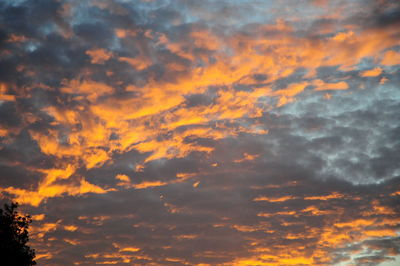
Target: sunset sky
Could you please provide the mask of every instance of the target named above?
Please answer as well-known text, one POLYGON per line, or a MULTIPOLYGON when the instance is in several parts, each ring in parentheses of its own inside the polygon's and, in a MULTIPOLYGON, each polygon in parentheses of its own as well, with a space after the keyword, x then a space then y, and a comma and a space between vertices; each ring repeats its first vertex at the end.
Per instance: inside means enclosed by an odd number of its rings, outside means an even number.
POLYGON ((20 203, 20 211, 33 215, 29 245, 36 249, 38 265, 309 265, 400 265, 400 0, 76 0, 0 0, 0 204, 12 200, 20 203))

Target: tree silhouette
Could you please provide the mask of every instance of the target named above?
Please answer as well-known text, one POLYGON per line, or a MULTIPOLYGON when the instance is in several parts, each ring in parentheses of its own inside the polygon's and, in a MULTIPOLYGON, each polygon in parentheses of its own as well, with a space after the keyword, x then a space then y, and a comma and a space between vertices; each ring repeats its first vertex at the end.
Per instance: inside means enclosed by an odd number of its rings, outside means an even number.
POLYGON ((29 215, 22 216, 17 212, 18 204, 13 202, 9 205, 4 203, 4 210, 0 208, 0 265, 13 266, 25 266, 36 265, 34 259, 36 251, 25 244, 29 241, 29 234, 28 232, 29 224, 33 221, 29 215))

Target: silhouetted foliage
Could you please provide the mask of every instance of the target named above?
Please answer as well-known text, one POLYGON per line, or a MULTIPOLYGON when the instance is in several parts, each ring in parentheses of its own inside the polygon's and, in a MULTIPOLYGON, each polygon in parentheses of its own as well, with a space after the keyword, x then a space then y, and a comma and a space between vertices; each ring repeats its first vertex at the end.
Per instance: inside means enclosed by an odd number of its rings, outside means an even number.
POLYGON ((28 233, 29 224, 33 221, 29 215, 22 216, 17 212, 18 204, 16 203, 12 203, 9 205, 4 203, 4 209, 0 209, 0 265, 11 266, 25 266, 36 265, 34 259, 36 251, 25 244, 29 241, 29 231, 28 233))

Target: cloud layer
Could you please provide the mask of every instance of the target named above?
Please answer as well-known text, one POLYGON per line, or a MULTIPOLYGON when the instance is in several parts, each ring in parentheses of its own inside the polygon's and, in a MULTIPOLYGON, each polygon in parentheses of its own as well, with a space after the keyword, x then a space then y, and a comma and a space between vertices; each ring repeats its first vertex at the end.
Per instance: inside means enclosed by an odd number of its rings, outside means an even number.
POLYGON ((3 199, 13 199, 23 204, 26 211, 34 214, 33 243, 38 252, 38 262, 47 265, 288 265, 373 265, 395 260, 400 251, 399 233, 400 158, 400 92, 400 5, 395 1, 186 1, 145 0, 141 1, 67 1, 40 0, 36 1, 4 1, 0 3, 0 192, 3 199))

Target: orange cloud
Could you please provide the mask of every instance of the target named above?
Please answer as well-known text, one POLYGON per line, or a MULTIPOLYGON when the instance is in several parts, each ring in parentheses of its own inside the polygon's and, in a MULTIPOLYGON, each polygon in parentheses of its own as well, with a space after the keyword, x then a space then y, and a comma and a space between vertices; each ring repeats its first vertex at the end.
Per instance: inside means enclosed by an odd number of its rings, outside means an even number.
POLYGON ((0 101, 15 101, 15 96, 13 95, 0 94, 0 101))
POLYGON ((123 29, 116 29, 115 31, 115 35, 119 38, 125 38, 127 35, 127 31, 123 29))
POLYGON ((326 215, 330 214, 334 214, 337 212, 330 210, 322 210, 318 208, 315 206, 310 206, 306 208, 301 211, 307 213, 309 213, 308 212, 315 216, 326 215))
POLYGON ((251 161, 257 158, 258 157, 260 156, 256 154, 257 155, 247 154, 249 153, 244 153, 243 156, 243 158, 235 160, 234 161, 235 163, 239 163, 247 161, 251 161))
POLYGON ((286 216, 284 215, 293 216, 297 214, 295 211, 279 211, 281 212, 271 213, 261 212, 257 214, 257 216, 262 217, 281 216, 286 216))
POLYGON ((136 184, 133 185, 134 188, 139 189, 143 189, 162 186, 169 184, 168 183, 159 181, 155 181, 153 182, 144 182, 136 184))
POLYGON ((374 77, 378 76, 382 73, 382 69, 378 67, 370 70, 363 71, 360 75, 362 77, 374 77))
POLYGON ((294 199, 296 199, 296 197, 292 196, 286 196, 275 198, 270 198, 262 196, 260 197, 256 197, 258 198, 253 199, 253 201, 259 201, 276 202, 282 202, 294 199))
POLYGON ((140 248, 136 247, 125 247, 118 250, 121 252, 136 252, 140 250, 140 248))
POLYGON ((15 101, 15 96, 13 95, 7 94, 8 90, 8 85, 6 83, 0 82, 0 101, 15 101))
POLYGON ((61 88, 61 91, 65 93, 74 94, 78 94, 87 95, 88 99, 93 102, 94 101, 99 97, 108 94, 112 93, 114 90, 113 88, 103 83, 97 82, 90 80, 78 81, 80 80, 69 80, 71 81, 64 80, 63 83, 64 87, 61 88))
POLYGON ((108 153, 102 149, 93 149, 89 151, 82 155, 82 158, 85 162, 87 170, 88 169, 98 166, 100 166, 109 159, 108 153))
POLYGON ((122 174, 118 174, 115 178, 121 181, 126 182, 130 182, 130 178, 126 175, 122 174))
POLYGON ((95 49, 91 50, 85 51, 87 52, 85 53, 91 57, 91 63, 94 64, 104 64, 104 62, 108 60, 112 57, 112 53, 107 51, 104 49, 95 49))
POLYGON ((44 223, 38 226, 32 226, 31 231, 34 236, 38 238, 43 238, 43 237, 46 233, 56 231, 59 226, 61 222, 61 220, 56 221, 58 222, 52 223, 44 223))
POLYGON ((119 174, 115 176, 115 179, 119 180, 120 182, 117 183, 117 186, 128 188, 132 187, 131 181, 129 177, 127 175, 121 174, 119 174))
POLYGON ((53 257, 54 256, 50 253, 37 253, 35 257, 36 260, 45 259, 49 259, 53 257))
POLYGON ((332 199, 336 199, 343 198, 344 196, 344 195, 337 192, 332 192, 334 193, 324 196, 314 196, 306 197, 303 199, 308 200, 320 200, 324 201, 332 199))
POLYGON ((64 240, 63 238, 64 241, 71 245, 76 246, 76 245, 80 244, 80 242, 76 240, 70 239, 65 238, 64 240))
POLYGON ((377 229, 375 230, 366 230, 364 233, 365 235, 373 237, 393 237, 397 236, 397 230, 393 229, 377 229))
POLYGON ((326 83, 323 81, 319 79, 315 80, 314 79, 313 85, 317 87, 315 89, 316 91, 333 90, 345 90, 349 88, 348 84, 347 83, 343 81, 334 83, 326 83))
POLYGON ((354 32, 353 31, 350 31, 346 32, 341 32, 337 34, 333 37, 332 36, 332 40, 341 42, 347 40, 347 41, 351 41, 351 39, 354 35, 354 32))
POLYGON ((1 189, 6 192, 15 196, 15 200, 22 204, 28 204, 34 206, 38 206, 44 200, 48 198, 57 197, 64 195, 69 195, 74 196, 89 193, 93 193, 102 194, 107 192, 107 191, 95 185, 91 184, 82 179, 79 185, 54 185, 44 186, 40 187, 37 191, 32 191, 10 187, 1 189))
POLYGON ((137 70, 140 71, 150 66, 153 63, 147 58, 142 56, 142 57, 131 58, 127 57, 121 57, 120 56, 119 61, 123 62, 127 62, 129 64, 137 70))
POLYGON ((67 225, 63 227, 65 228, 64 229, 68 231, 73 232, 77 230, 79 228, 77 226, 71 225, 67 225))
POLYGON ((391 66, 400 64, 400 52, 392 51, 394 50, 390 50, 386 52, 385 53, 381 62, 382 66, 383 65, 391 66))
POLYGON ((44 219, 45 218, 45 214, 40 214, 36 215, 32 215, 32 220, 36 221, 40 221, 44 219))
POLYGON ((11 34, 7 40, 5 41, 13 43, 25 42, 29 39, 27 38, 23 35, 11 34))
POLYGON ((291 84, 285 89, 279 90, 274 93, 275 95, 279 95, 280 96, 279 101, 277 106, 281 106, 293 101, 294 99, 293 97, 303 91, 308 84, 307 82, 304 82, 296 84, 291 84))
POLYGON ((89 193, 96 193, 100 194, 105 193, 109 190, 105 190, 98 186, 91 184, 82 178, 78 183, 74 182, 65 184, 58 183, 57 181, 62 180, 69 179, 75 171, 75 169, 72 165, 68 165, 65 169, 52 169, 40 170, 38 171, 45 173, 43 180, 39 184, 37 190, 29 190, 11 187, 5 188, 0 188, 0 191, 10 194, 15 196, 15 200, 22 204, 28 204, 34 206, 38 206, 44 200, 48 198, 56 197, 64 195, 70 195, 74 196, 89 193))

